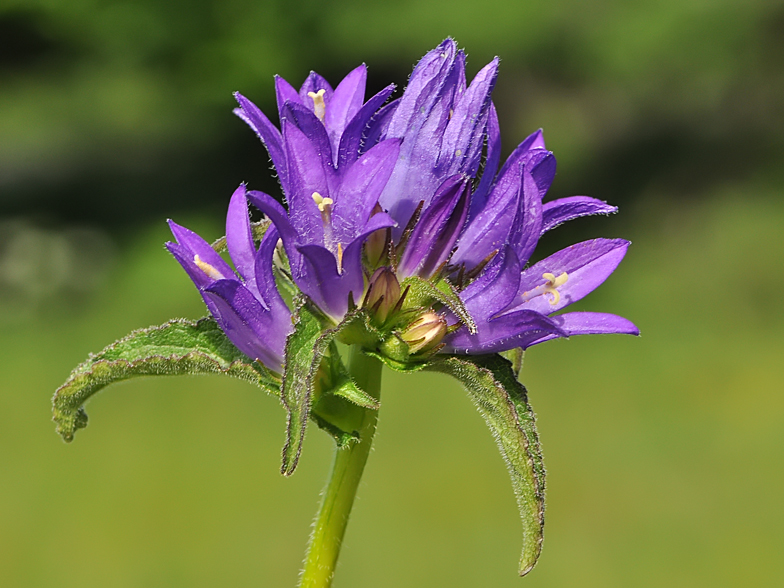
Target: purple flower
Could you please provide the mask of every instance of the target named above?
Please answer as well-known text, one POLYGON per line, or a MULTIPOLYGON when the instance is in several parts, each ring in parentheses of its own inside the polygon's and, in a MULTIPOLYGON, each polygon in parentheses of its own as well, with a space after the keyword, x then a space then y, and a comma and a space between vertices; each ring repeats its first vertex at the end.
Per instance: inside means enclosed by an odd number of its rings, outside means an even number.
POLYGON ((283 78, 275 78, 282 133, 258 109, 240 94, 236 95, 241 107, 234 111, 255 130, 264 143, 277 170, 288 206, 288 212, 270 195, 255 191, 248 193, 249 200, 273 221, 279 232, 291 265, 292 276, 299 289, 328 315, 338 322, 346 312, 351 299, 360 301, 365 289, 365 273, 362 266, 362 251, 365 240, 376 231, 395 226, 395 222, 388 214, 374 210, 398 159, 401 139, 391 138, 378 142, 366 149, 361 149, 364 134, 373 128, 373 117, 395 87, 390 85, 363 105, 366 72, 364 64, 348 74, 335 90, 318 74, 312 72, 298 93, 283 78))
POLYGON ((286 337, 292 330, 290 312, 277 289, 272 268, 272 258, 279 237, 276 229, 270 226, 256 250, 249 220, 245 186, 241 185, 234 193, 229 204, 226 226, 226 240, 230 256, 239 276, 207 242, 195 233, 171 221, 169 223, 176 241, 167 243, 167 248, 187 272, 199 290, 209 310, 234 345, 251 358, 260 361, 274 372, 282 373, 286 337))
POLYGON ((298 91, 282 78, 275 79, 280 127, 275 126, 254 104, 238 93, 236 113, 259 135, 276 169, 287 207, 263 192, 238 190, 230 203, 227 237, 232 260, 244 280, 236 279, 228 266, 199 237, 172 223, 177 243, 168 246, 201 290, 210 309, 238 347, 250 355, 280 365, 286 335, 291 331, 286 309, 271 278, 272 254, 278 237, 282 241, 296 287, 337 324, 353 305, 367 299, 369 277, 383 265, 399 281, 412 277, 451 282, 477 327, 470 332, 447 308, 436 309, 452 328, 440 331, 444 353, 492 353, 577 334, 639 332, 630 321, 613 315, 587 312, 554 314, 589 293, 606 279, 622 260, 629 243, 622 240, 597 239, 574 245, 526 268, 541 234, 579 216, 615 213, 616 208, 593 198, 578 196, 542 203, 555 175, 556 163, 539 130, 524 140, 500 168, 500 129, 491 96, 498 71, 497 57, 466 84, 464 53, 448 38, 416 64, 401 98, 385 104, 394 89, 392 84, 365 102, 366 66, 353 69, 334 90, 326 80, 313 71, 298 91), (249 231, 246 198, 266 215, 274 224, 256 252, 249 231), (272 325, 271 337, 261 323, 272 325))
POLYGON ((500 131, 491 96, 498 68, 497 58, 481 70, 466 89, 463 54, 449 38, 419 62, 382 138, 401 137, 403 141, 399 159, 379 202, 402 227, 415 215, 420 214, 403 252, 397 269, 400 276, 418 275, 429 279, 447 260, 453 269, 447 280, 469 273, 495 253, 495 260, 459 294, 477 325, 476 334, 462 327, 445 338, 444 353, 488 353, 532 345, 551 338, 590 333, 639 333, 627 319, 606 314, 578 313, 549 316, 589 293, 606 279, 622 259, 629 244, 622 240, 598 239, 567 248, 523 271, 542 233, 579 216, 614 213, 617 208, 584 195, 541 203, 555 176, 556 163, 553 154, 546 149, 541 130, 526 138, 512 153, 496 176, 500 150, 500 131), (485 143, 485 171, 472 194, 470 180, 476 177, 485 143))

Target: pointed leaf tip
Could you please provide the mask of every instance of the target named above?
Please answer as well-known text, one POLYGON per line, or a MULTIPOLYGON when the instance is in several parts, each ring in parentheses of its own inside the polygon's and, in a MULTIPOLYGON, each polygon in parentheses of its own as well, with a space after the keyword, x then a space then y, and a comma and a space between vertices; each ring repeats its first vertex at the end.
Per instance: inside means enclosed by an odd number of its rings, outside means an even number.
POLYGON ((87 415, 82 405, 93 395, 112 383, 140 376, 161 375, 189 375, 219 373, 247 381, 274 395, 278 394, 279 382, 263 366, 247 357, 230 342, 213 319, 206 318, 195 322, 181 319, 171 321, 162 325, 136 331, 110 345, 99 353, 91 356, 74 370, 68 379, 56 392, 53 399, 53 419, 57 424, 57 431, 67 443, 72 441, 76 431, 87 426, 87 415))
POLYGON ((541 551, 543 537, 545 473, 535 422, 535 416, 527 399, 526 389, 516 378, 511 363, 499 355, 486 355, 467 357, 449 357, 434 359, 425 369, 450 374, 463 383, 471 399, 489 426, 509 471, 523 526, 523 546, 519 567, 520 576, 525 575, 534 567, 541 551))

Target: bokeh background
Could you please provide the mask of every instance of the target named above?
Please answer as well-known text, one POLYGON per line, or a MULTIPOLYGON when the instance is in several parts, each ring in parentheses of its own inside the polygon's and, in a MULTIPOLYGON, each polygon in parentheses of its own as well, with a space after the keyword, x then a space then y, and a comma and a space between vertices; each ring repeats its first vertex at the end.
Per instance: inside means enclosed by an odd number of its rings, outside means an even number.
POLYGON ((575 221, 546 236, 536 256, 589 236, 629 237, 634 243, 619 270, 580 308, 621 313, 642 327, 642 338, 610 336, 551 342, 528 350, 522 376, 537 412, 548 474, 546 539, 541 561, 528 578, 516 578, 521 528, 507 474, 489 433, 461 389, 446 377, 385 375, 379 432, 346 539, 335 587, 619 587, 780 586, 784 571, 784 305, 784 3, 775 0, 537 1, 406 0, 394 3, 248 0, 2 0, 0 12, 0 585, 10 587, 293 586, 332 451, 328 436, 312 428, 299 471, 289 480, 277 474, 286 418, 278 402, 249 385, 217 377, 139 380, 114 386, 89 403, 90 424, 70 446, 61 442, 49 420, 51 393, 87 355, 132 330, 179 316, 198 318, 205 310, 185 274, 163 249, 168 217, 218 238, 229 196, 240 181, 277 193, 263 146, 231 112, 236 89, 274 113, 273 73, 299 84, 313 68, 335 82, 362 61, 368 63, 371 91, 395 80, 402 88, 415 60, 449 34, 467 49, 470 75, 497 54, 503 58, 496 96, 506 153, 540 126, 560 163, 550 198, 586 193, 621 206, 620 215, 575 221))

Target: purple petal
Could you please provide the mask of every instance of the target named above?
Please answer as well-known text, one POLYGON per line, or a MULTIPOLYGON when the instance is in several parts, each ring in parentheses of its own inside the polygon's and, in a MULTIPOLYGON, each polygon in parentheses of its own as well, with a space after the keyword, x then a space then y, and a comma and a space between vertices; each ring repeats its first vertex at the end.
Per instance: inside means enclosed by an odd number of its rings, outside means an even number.
POLYGON ((300 102, 307 107, 312 113, 314 109, 313 99, 307 94, 310 92, 317 93, 319 90, 324 89, 324 101, 328 110, 330 105, 333 92, 332 88, 325 78, 312 70, 301 87, 299 93, 300 102))
POLYGON ((518 148, 522 148, 527 150, 538 149, 546 149, 543 132, 541 128, 530 135, 522 142, 518 148))
POLYGON ((530 171, 539 191, 539 200, 541 201, 553 182, 557 168, 556 160, 552 152, 540 149, 531 150, 529 159, 526 166, 530 171))
POLYGON ((531 156, 531 151, 544 149, 543 135, 541 129, 533 133, 520 143, 509 156, 503 166, 499 174, 500 175, 504 173, 506 167, 516 165, 520 162, 527 163, 531 156))
POLYGON ((542 216, 542 208, 540 192, 536 183, 526 166, 523 171, 522 194, 521 203, 509 236, 509 243, 514 249, 522 264, 526 262, 535 248, 541 232, 542 216))
POLYGON ((359 233, 356 238, 364 240, 367 237, 372 233, 378 230, 396 226, 396 221, 385 212, 378 212, 371 217, 359 233))
POLYGON ((291 267, 293 273, 298 274, 301 270, 301 255, 296 247, 299 241, 299 236, 296 230, 292 225, 288 217, 284 208, 270 196, 260 191, 249 191, 246 195, 249 200, 263 213, 268 217, 276 228, 282 238, 291 267))
POLYGON ((256 289, 255 280, 255 259, 256 251, 251 230, 245 184, 241 184, 233 194, 229 204, 226 223, 226 241, 230 256, 235 267, 246 283, 251 291, 255 293, 256 289))
POLYGON ((427 278, 442 263, 447 260, 467 216, 469 194, 470 190, 469 179, 461 175, 457 175, 446 180, 438 190, 430 205, 425 208, 408 241, 398 267, 399 274, 407 276, 416 274, 427 278))
MULTIPOLYGON (((202 293, 202 289, 215 281, 197 267, 190 252, 184 246, 171 242, 166 242, 166 248, 180 264, 194 283, 198 290, 202 293)), ((215 307, 210 300, 205 297, 205 302, 212 313, 215 307)))
MULTIPOLYGON (((323 197, 330 197, 330 192, 322 160, 314 145, 306 135, 287 119, 284 119, 283 126, 287 163, 289 174, 290 190, 287 196, 290 214, 290 221, 297 233, 301 243, 323 243, 323 221, 312 196, 315 191, 323 197)), ((281 230, 284 240, 287 235, 281 230)))
POLYGON ((298 236, 296 230, 292 225, 286 212, 282 205, 270 196, 263 192, 259 191, 248 191, 246 194, 247 199, 271 220, 279 232, 284 242, 289 241, 292 243, 296 241, 298 236))
POLYGON ((591 334, 630 334, 636 336, 640 334, 639 329, 629 320, 613 314, 589 312, 571 312, 550 318, 569 336, 591 334))
POLYGON ((483 172, 478 186, 472 197, 471 206, 469 213, 469 218, 475 218, 484 207, 487 201, 487 196, 496 174, 500 163, 501 149, 500 127, 495 106, 491 101, 488 114, 486 135, 487 149, 486 159, 483 172))
POLYGON ((334 202, 332 215, 335 237, 339 242, 346 243, 354 238, 358 230, 368 221, 396 163, 401 143, 401 139, 388 139, 376 145, 351 165, 343 177, 334 202))
MULTIPOLYGON (((332 155, 332 149, 327 132, 323 124, 314 114, 304 107, 298 104, 288 103, 284 110, 283 128, 284 132, 284 140, 287 141, 286 127, 294 126, 305 135, 312 145, 307 151, 310 157, 309 166, 315 170, 321 168, 319 172, 327 180, 327 185, 331 188, 335 177, 332 155), (315 152, 316 157, 312 157, 315 152)), ((288 141, 284 147, 288 159, 290 151, 288 141)), ((289 175, 295 172, 288 170, 289 175)), ((325 196, 326 191, 320 193, 325 196)), ((296 143, 301 147, 302 143, 296 143)))
POLYGON ((494 250, 498 250, 508 243, 509 235, 517 216, 515 212, 521 208, 523 164, 505 166, 495 184, 485 207, 476 217, 472 218, 458 241, 458 248, 452 260, 454 264, 465 263, 468 268, 473 268, 494 250))
POLYGON ((342 134, 348 123, 358 112, 363 104, 364 100, 367 72, 367 67, 363 64, 350 72, 340 83, 335 90, 330 101, 329 106, 325 111, 324 123, 326 127, 331 141, 333 152, 337 153, 342 134))
POLYGON ((241 106, 233 112, 253 129, 264 145, 277 171, 282 187, 286 190, 286 174, 285 157, 282 144, 281 134, 257 106, 237 92, 233 95, 241 106))
POLYGON ((487 322, 511 303, 517 293, 520 279, 520 263, 513 250, 508 246, 502 248, 490 262, 479 277, 468 285, 460 294, 467 310, 477 324, 487 322))
POLYGON ((630 243, 622 239, 595 239, 573 245, 554 254, 530 267, 522 273, 518 294, 520 298, 514 309, 529 309, 546 314, 553 313, 582 298, 592 291, 607 279, 623 258, 630 243), (551 295, 547 294, 534 297, 526 301, 525 299, 536 288, 546 283, 542 273, 551 273, 557 276, 564 272, 568 274, 568 281, 557 289, 561 296, 558 304, 550 305, 551 295))
POLYGON ((348 123, 340 138, 337 154, 336 168, 341 169, 354 162, 361 152, 365 152, 377 143, 384 128, 383 123, 385 119, 388 123, 395 108, 381 107, 394 90, 396 85, 391 84, 368 100, 348 123), (366 148, 362 149, 363 145, 363 137, 366 148), (371 134, 371 123, 373 123, 371 134))
POLYGON ((168 223, 173 234, 178 243, 182 246, 193 261, 194 256, 198 255, 201 261, 211 266, 221 274, 223 278, 229 279, 235 277, 234 271, 219 254, 217 254, 210 244, 193 231, 179 225, 170 219, 168 223))
POLYGON ((395 235, 396 239, 420 201, 424 201, 427 208, 439 186, 449 177, 436 169, 442 139, 454 105, 454 98, 459 77, 458 68, 452 67, 444 78, 432 80, 438 92, 434 100, 428 100, 429 107, 423 110, 413 119, 410 127, 404 135, 395 135, 390 127, 387 137, 403 137, 404 139, 397 165, 380 199, 380 204, 400 223, 400 229, 395 235))
POLYGON ((600 214, 609 214, 617 212, 617 207, 610 205, 603 201, 593 198, 585 196, 576 196, 554 200, 543 205, 543 222, 541 230, 542 234, 554 228, 567 221, 584 216, 600 214))
POLYGON ((270 226, 262 239, 260 246, 255 259, 255 270, 256 282, 258 286, 259 298, 265 308, 276 314, 290 314, 278 290, 273 271, 273 255, 280 235, 274 226, 270 226))
POLYGON ((467 328, 463 327, 445 337, 443 353, 466 354, 478 354, 493 353, 528 346, 531 339, 540 339, 545 336, 565 336, 558 326, 554 321, 546 316, 536 312, 527 310, 522 310, 477 325, 478 329, 476 334, 470 334, 467 328))
POLYGON ((491 96, 497 76, 499 61, 497 57, 478 72, 468 89, 458 98, 444 133, 437 166, 447 175, 462 173, 475 178, 478 169, 484 142, 483 139, 487 122, 491 96))
POLYGON ((360 149, 360 154, 365 152, 382 139, 387 138, 389 125, 400 103, 400 99, 395 99, 381 108, 376 112, 368 123, 363 135, 362 142, 360 149))
POLYGON ((213 314, 224 332, 236 347, 251 358, 259 360, 271 369, 279 373, 282 371, 282 360, 286 337, 291 330, 290 320, 279 320, 286 317, 276 317, 264 308, 248 289, 236 280, 218 280, 205 289, 204 294, 214 303, 216 310, 213 314))
MULTIPOLYGON (((569 337, 577 335, 598 334, 621 334, 640 335, 639 330, 631 321, 616 315, 605 313, 581 312, 573 312, 551 317, 552 321, 569 337)), ((555 336, 548 334, 528 343, 528 347, 551 339, 555 336)))
MULTIPOLYGON (((284 109, 287 103, 291 102, 302 105, 298 92, 282 77, 275 75, 275 87, 278 111, 281 124, 284 117, 284 109)), ((312 104, 312 100, 308 97, 308 101, 312 104)))
POLYGON ((455 63, 455 67, 457 68, 458 78, 456 88, 457 96, 462 95, 466 90, 466 77, 465 73, 466 57, 464 50, 460 49, 456 54, 455 63))
POLYGON ((388 134, 393 137, 401 137, 406 134, 413 119, 430 110, 444 79, 454 63, 456 50, 455 42, 451 39, 446 39, 437 47, 426 54, 417 64, 412 73, 399 105, 390 123, 388 134))
POLYGON ((355 301, 361 296, 364 288, 363 275, 360 268, 358 272, 354 267, 344 269, 343 273, 338 273, 337 261, 333 253, 323 247, 316 245, 303 245, 298 248, 305 262, 303 266, 304 272, 297 282, 303 292, 322 310, 338 321, 347 312, 349 292, 353 292, 355 301))

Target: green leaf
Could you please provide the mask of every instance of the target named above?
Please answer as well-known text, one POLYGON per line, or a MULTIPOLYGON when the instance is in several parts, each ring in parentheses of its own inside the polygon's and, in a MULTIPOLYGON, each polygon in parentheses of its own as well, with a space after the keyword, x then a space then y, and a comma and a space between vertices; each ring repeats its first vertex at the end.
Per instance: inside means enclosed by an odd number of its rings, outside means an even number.
POLYGON ((409 361, 400 361, 392 358, 385 354, 378 351, 366 349, 362 351, 367 355, 376 358, 392 370, 404 373, 412 373, 423 370, 428 364, 423 361, 419 362, 409 361))
POLYGON ((318 375, 318 381, 313 390, 313 398, 310 416, 320 428, 333 436, 339 447, 343 448, 354 442, 359 440, 359 430, 363 423, 365 410, 379 410, 379 401, 368 394, 356 384, 342 360, 335 341, 330 344, 328 353, 320 367, 318 375))
MULTIPOLYGON (((286 344, 286 363, 284 370, 282 389, 282 400, 288 412, 287 436, 283 451, 282 474, 289 477, 296 469, 301 452, 307 424, 307 418, 311 411, 311 405, 319 367, 335 338, 344 331, 351 332, 358 328, 363 330, 368 318, 363 309, 357 308, 347 314, 341 323, 333 327, 329 327, 325 318, 302 297, 297 300, 293 316, 295 331, 288 336, 286 344)), ((339 427, 318 415, 313 415, 316 422, 335 437, 339 444, 343 443, 342 439, 353 432, 339 427)), ((341 393, 352 395, 351 383, 345 381, 341 393)), ((360 402, 366 402, 359 393, 353 393, 354 399, 360 402)), ((329 401, 325 400, 325 410, 329 401)))
POLYGON ((436 359, 430 362, 426 369, 449 374, 461 381, 468 391, 471 399, 488 424, 509 470, 523 525, 523 546, 519 570, 521 576, 526 574, 533 568, 540 554, 543 536, 545 473, 538 437, 535 426, 535 416, 527 399, 526 389, 516 378, 510 362, 499 355, 487 355, 461 358, 454 356, 436 359))
POLYGON ((512 367, 515 377, 519 378, 522 367, 524 355, 524 350, 521 348, 515 348, 510 350, 501 352, 500 354, 507 359, 512 363, 512 367))
POLYGON ((205 318, 195 322, 182 319, 174 320, 162 325, 136 331, 112 344, 77 367, 65 383, 56 392, 53 399, 53 419, 57 424, 57 431, 67 443, 72 441, 76 430, 87 426, 87 416, 82 406, 92 395, 112 383, 140 376, 220 373, 250 382, 274 395, 278 395, 280 383, 259 362, 255 362, 238 350, 227 338, 213 319, 205 318))
POLYGON ((348 370, 341 359, 337 346, 333 341, 330 346, 329 363, 330 361, 330 371, 335 379, 328 393, 342 398, 359 407, 370 410, 377 410, 381 407, 379 401, 360 388, 351 376, 348 370))
POLYGON ((404 310, 415 308, 428 307, 437 302, 449 308, 468 329, 472 333, 476 333, 476 325, 466 308, 457 291, 447 280, 442 279, 435 283, 417 276, 412 276, 402 281, 401 288, 410 287, 403 306, 404 310))

